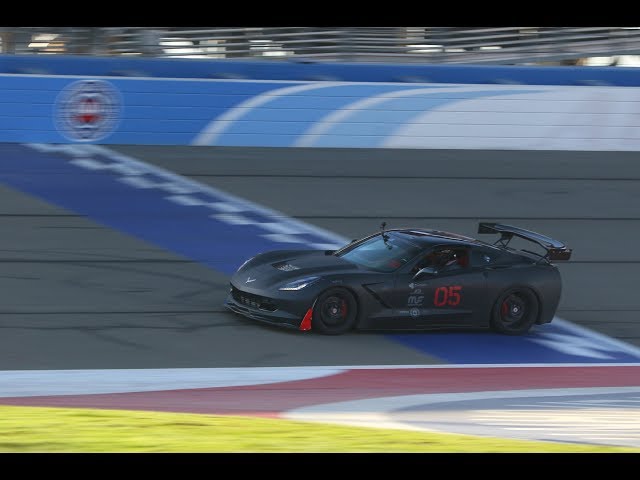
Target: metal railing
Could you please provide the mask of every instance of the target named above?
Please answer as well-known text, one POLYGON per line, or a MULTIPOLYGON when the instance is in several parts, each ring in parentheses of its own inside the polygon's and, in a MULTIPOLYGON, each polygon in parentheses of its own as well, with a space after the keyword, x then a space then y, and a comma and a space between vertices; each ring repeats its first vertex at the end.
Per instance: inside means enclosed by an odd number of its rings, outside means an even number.
POLYGON ((507 27, 497 28, 475 27, 351 27, 329 28, 305 27, 210 27, 192 28, 147 27, 0 27, 0 54, 63 54, 109 56, 143 56, 173 58, 293 59, 315 61, 325 61, 423 63, 483 63, 502 64, 561 63, 574 64, 583 58, 597 56, 640 55, 640 29, 635 27, 507 27))

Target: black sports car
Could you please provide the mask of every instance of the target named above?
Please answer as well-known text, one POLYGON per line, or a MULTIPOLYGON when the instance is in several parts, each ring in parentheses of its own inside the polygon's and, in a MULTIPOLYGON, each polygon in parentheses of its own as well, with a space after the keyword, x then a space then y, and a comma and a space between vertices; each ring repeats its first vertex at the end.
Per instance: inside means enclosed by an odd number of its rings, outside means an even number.
POLYGON ((501 234, 496 242, 491 244, 466 236, 435 230, 406 228, 385 230, 383 222, 381 231, 350 243, 336 251, 281 250, 258 254, 244 263, 232 277, 230 292, 224 305, 232 311, 253 319, 281 326, 338 335, 353 329, 370 329, 417 330, 437 328, 491 328, 498 332, 512 335, 526 333, 533 325, 551 322, 560 301, 561 281, 559 272, 553 261, 570 259, 571 251, 563 243, 543 235, 510 225, 481 222, 477 233, 501 234), (540 253, 508 246, 515 236, 541 246, 540 253))

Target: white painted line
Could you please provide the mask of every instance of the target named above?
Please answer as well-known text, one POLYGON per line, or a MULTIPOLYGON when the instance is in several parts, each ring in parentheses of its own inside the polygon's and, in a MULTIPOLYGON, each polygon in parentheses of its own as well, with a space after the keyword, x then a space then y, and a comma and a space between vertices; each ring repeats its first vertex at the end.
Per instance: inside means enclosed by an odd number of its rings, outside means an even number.
POLYGON ((192 197, 188 195, 174 195, 165 198, 168 200, 181 205, 188 206, 201 206, 205 204, 202 200, 192 197))
POLYGON ((584 424, 588 423, 613 425, 612 420, 617 420, 628 426, 629 416, 634 410, 628 408, 618 409, 611 408, 585 409, 575 405, 569 410, 561 408, 556 408, 550 411, 536 408, 524 410, 516 410, 508 409, 499 411, 493 410, 477 410, 473 412, 475 419, 486 421, 510 423, 515 422, 547 423, 552 422, 560 426, 565 425, 575 425, 576 420, 584 424))
POLYGON ((588 337, 611 346, 618 350, 635 356, 640 357, 640 347, 612 338, 600 333, 575 324, 555 316, 553 322, 561 326, 571 332, 584 337, 588 337))
POLYGON ((305 233, 301 229, 277 222, 265 222, 259 224, 259 227, 270 231, 279 234, 300 234, 305 233))
POLYGON ((464 392, 433 394, 420 394, 395 396, 330 403, 299 408, 287 412, 292 414, 335 413, 333 412, 347 413, 364 411, 368 412, 393 411, 440 403, 448 403, 475 400, 520 398, 559 397, 582 395, 631 393, 640 392, 640 385, 631 387, 598 387, 576 388, 538 389, 490 391, 476 392, 464 392))
POLYGON ((546 427, 504 427, 505 430, 518 431, 542 431, 547 430, 550 428, 546 427))
POLYGON ((253 368, 185 368, 163 369, 116 369, 94 370, 24 370, 0 371, 0 397, 24 397, 54 395, 69 395, 134 392, 255 385, 310 379, 333 375, 342 372, 339 368, 325 368, 307 369, 295 367, 284 367, 276 369, 265 367, 253 368))
POLYGON ((211 215, 211 217, 223 222, 235 225, 245 225, 256 224, 255 220, 248 219, 247 217, 237 214, 225 213, 217 214, 211 215))
POLYGON ((150 188, 158 188, 163 187, 166 183, 161 183, 154 181, 149 180, 142 176, 127 176, 116 179, 121 182, 137 188, 147 189, 150 188))
POLYGON ((605 409, 609 407, 624 408, 628 408, 631 406, 628 402, 615 400, 600 400, 602 401, 594 400, 590 401, 584 400, 572 400, 567 402, 546 402, 548 405, 556 407, 560 406, 562 407, 583 408, 590 411, 598 409, 605 409), (597 407, 595 408, 586 408, 584 407, 597 407), (557 405, 552 405, 555 403, 557 405))
MULTIPOLYGON (((197 182, 160 167, 154 166, 99 145, 87 144, 73 145, 71 150, 68 145, 64 145, 60 150, 69 151, 71 155, 85 156, 89 153, 100 154, 133 166, 137 166, 145 172, 153 173, 174 182, 192 186, 197 191, 209 194, 245 210, 270 218, 276 219, 280 223, 299 228, 307 233, 315 235, 330 242, 335 242, 334 248, 340 247, 348 243, 348 239, 332 232, 298 220, 291 218, 284 214, 222 191, 205 184, 197 182)), ((46 151, 58 151, 55 146, 46 145, 46 151)), ((24 144, 30 147, 34 144, 24 144)))
MULTIPOLYGON (((260 236, 265 238, 274 242, 289 243, 297 243, 306 244, 306 241, 302 238, 293 235, 281 234, 261 234, 260 236)), ((261 226, 261 224, 257 224, 257 226, 261 226)))
POLYGON ((622 435, 612 436, 592 436, 588 438, 591 440, 619 441, 630 440, 636 440, 638 439, 638 435, 637 433, 635 434, 622 435))
MULTIPOLYGON (((582 388, 540 389, 476 392, 437 394, 424 394, 397 396, 322 404, 294 409, 284 413, 281 417, 294 420, 365 426, 379 428, 379 422, 373 422, 368 419, 368 415, 375 411, 382 421, 386 420, 387 425, 396 425, 390 428, 402 428, 405 424, 395 421, 384 414, 410 408, 417 408, 432 404, 442 403, 449 404, 456 402, 475 400, 544 397, 581 395, 631 393, 640 392, 640 386, 636 387, 604 387, 582 388)), ((419 428, 423 430, 434 430, 429 428, 419 428)))
POLYGON ((196 191, 191 187, 168 182, 169 183, 162 184, 158 187, 160 188, 174 194, 180 195, 183 194, 195 193, 196 191))
MULTIPOLYGON (((609 345, 603 346, 602 341, 594 341, 593 337, 579 336, 572 334, 562 333, 551 331, 546 332, 541 331, 537 337, 529 338, 530 341, 544 346, 547 348, 558 351, 564 354, 574 356, 579 356, 604 360, 614 358, 612 355, 602 352, 606 349, 609 353, 613 353, 609 349, 609 345)), ((616 354, 619 350, 614 350, 616 354)))
POLYGON ((208 202, 204 204, 209 208, 210 208, 227 213, 237 213, 247 211, 247 209, 239 207, 231 203, 223 202, 208 202))
POLYGON ((142 173, 139 169, 120 163, 104 163, 92 158, 79 158, 77 157, 69 162, 80 167, 92 170, 108 170, 128 176, 135 175, 139 175, 142 173))
POLYGON ((72 160, 71 159, 70 163, 90 170, 102 170, 108 168, 108 165, 105 164, 92 158, 76 158, 72 160))

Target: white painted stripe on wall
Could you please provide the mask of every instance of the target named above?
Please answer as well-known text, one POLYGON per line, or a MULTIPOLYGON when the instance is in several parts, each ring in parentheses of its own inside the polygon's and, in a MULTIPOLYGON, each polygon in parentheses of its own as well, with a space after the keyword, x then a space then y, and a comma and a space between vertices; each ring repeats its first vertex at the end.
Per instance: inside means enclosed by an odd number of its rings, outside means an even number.
MULTIPOLYGON (((325 116, 324 118, 317 122, 296 140, 293 147, 306 147, 313 146, 315 142, 336 125, 342 123, 348 123, 348 118, 364 110, 370 109, 395 98, 401 98, 405 97, 444 93, 457 93, 479 91, 483 90, 482 86, 478 86, 453 88, 439 88, 435 86, 427 88, 420 88, 408 90, 401 90, 393 92, 385 92, 381 94, 360 99, 349 104, 325 116)), ((393 130, 393 124, 388 127, 393 130)), ((417 111, 415 115, 421 115, 417 111)))
POLYGON ((430 148, 548 150, 633 151, 640 150, 640 88, 600 87, 556 87, 535 93, 467 99, 442 105, 417 116, 410 122, 400 126, 380 145, 384 148, 430 148))
POLYGON ((229 126, 252 110, 273 100, 281 97, 323 88, 327 88, 345 84, 345 82, 323 82, 291 86, 268 91, 250 98, 224 113, 209 123, 196 137, 192 142, 192 145, 210 145, 215 142, 218 136, 226 130, 229 126))

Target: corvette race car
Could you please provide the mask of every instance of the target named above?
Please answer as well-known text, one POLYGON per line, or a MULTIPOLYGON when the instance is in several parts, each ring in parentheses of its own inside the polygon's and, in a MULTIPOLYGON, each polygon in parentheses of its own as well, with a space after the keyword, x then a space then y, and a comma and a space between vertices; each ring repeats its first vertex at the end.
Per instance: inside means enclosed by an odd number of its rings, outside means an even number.
POLYGON ((335 335, 354 329, 409 330, 468 328, 485 328, 509 335, 525 334, 533 325, 551 322, 559 304, 561 292, 561 277, 554 261, 569 260, 572 251, 561 242, 535 232, 504 224, 481 222, 477 233, 501 235, 493 244, 458 234, 435 230, 406 228, 386 230, 383 222, 381 231, 352 242, 338 250, 279 250, 259 254, 246 261, 231 278, 230 292, 225 302, 227 308, 248 318, 280 326, 335 335), (514 237, 537 244, 540 253, 508 246, 514 237))

